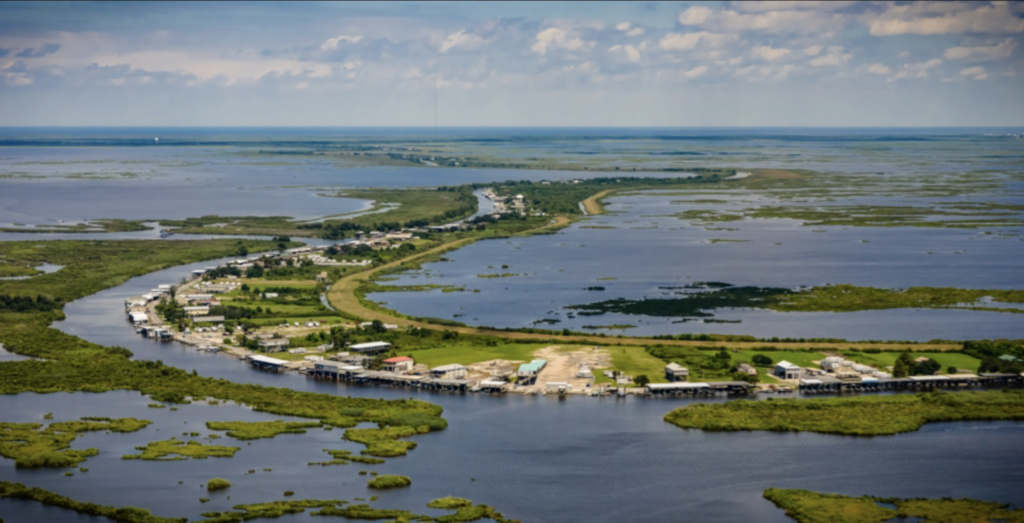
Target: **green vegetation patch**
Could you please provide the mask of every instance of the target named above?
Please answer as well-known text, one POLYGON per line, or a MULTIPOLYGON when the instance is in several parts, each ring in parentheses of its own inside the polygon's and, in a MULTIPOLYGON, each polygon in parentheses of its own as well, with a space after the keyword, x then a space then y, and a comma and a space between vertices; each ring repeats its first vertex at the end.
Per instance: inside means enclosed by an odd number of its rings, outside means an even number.
POLYGON ((0 456, 15 460, 15 467, 20 468, 52 467, 57 468, 73 467, 93 456, 98 455, 98 449, 92 448, 79 450, 70 448, 71 443, 77 438, 80 433, 92 431, 106 431, 122 433, 135 432, 151 424, 150 421, 131 418, 114 419, 104 418, 83 418, 83 421, 55 422, 44 428, 40 423, 0 423, 0 456))
POLYGON ((272 438, 280 434, 304 434, 308 428, 320 428, 324 424, 317 422, 285 422, 277 420, 268 422, 244 422, 240 421, 224 422, 207 422, 206 427, 212 430, 225 431, 228 436, 241 440, 249 440, 267 438, 272 438))
POLYGON ((358 455, 353 455, 351 451, 345 450, 333 450, 323 449, 334 459, 324 462, 311 462, 307 465, 314 466, 348 465, 352 462, 367 464, 382 464, 386 460, 358 455))
POLYGON ((961 392, 951 393, 933 392, 910 395, 875 396, 800 400, 788 399, 755 402, 735 401, 719 404, 696 404, 671 411, 665 417, 665 421, 683 428, 716 431, 760 430, 777 431, 799 431, 864 436, 889 435, 918 430, 924 423, 958 421, 1024 420, 1024 390, 961 392))
POLYGON ((966 523, 989 522, 1016 523, 1024 522, 1024 509, 1013 510, 1006 504, 968 499, 919 499, 883 498, 871 496, 853 497, 834 494, 823 494, 802 490, 774 489, 765 490, 763 495, 799 523, 880 523, 911 518, 919 518, 930 523, 966 523))
POLYGON ((405 487, 410 486, 412 482, 410 478, 406 476, 396 475, 380 475, 368 481, 369 488, 376 489, 388 489, 405 487))
POLYGON ((421 429, 405 426, 394 426, 381 429, 347 429, 344 434, 343 439, 368 445, 361 453, 367 455, 381 457, 394 457, 407 455, 407 451, 417 447, 417 442, 405 441, 398 439, 421 433, 429 432, 430 428, 424 425, 421 429))
POLYGON ((206 445, 196 441, 181 441, 173 439, 149 443, 145 446, 136 447, 136 450, 142 451, 141 454, 125 455, 121 459, 138 459, 154 461, 171 461, 191 459, 205 459, 209 457, 231 457, 241 448, 222 446, 206 445), (171 458, 165 456, 176 456, 171 458))
POLYGON ((427 504, 428 508, 451 510, 463 507, 473 506, 472 501, 462 498, 447 496, 449 497, 434 499, 427 504))
POLYGON ((233 506, 234 511, 218 512, 206 512, 201 515, 207 519, 199 520, 199 523, 237 523, 261 518, 274 519, 290 514, 302 513, 308 508, 317 508, 336 507, 346 504, 346 501, 336 500, 289 500, 252 504, 242 504, 233 506))
POLYGON ((125 523, 185 523, 188 518, 165 518, 152 515, 149 510, 135 507, 125 507, 121 508, 81 502, 38 488, 27 487, 23 484, 7 481, 0 481, 0 498, 4 498, 28 500, 62 508, 93 516, 104 517, 113 521, 125 523))
POLYGON ((968 309, 1014 313, 1024 313, 1021 309, 999 307, 995 305, 977 305, 981 299, 990 298, 996 302, 1013 303, 1024 303, 1024 290, 992 290, 926 287, 913 287, 905 289, 882 289, 849 285, 827 285, 798 290, 780 288, 745 286, 726 286, 700 292, 696 286, 685 286, 671 292, 685 296, 680 298, 655 298, 639 300, 616 299, 566 307, 587 315, 597 315, 609 312, 636 315, 707 318, 713 315, 710 311, 726 308, 757 308, 788 312, 847 312, 904 308, 945 308, 968 309))
POLYGON ((231 486, 231 482, 225 479, 221 478, 214 478, 207 481, 207 491, 213 491, 226 489, 231 486))

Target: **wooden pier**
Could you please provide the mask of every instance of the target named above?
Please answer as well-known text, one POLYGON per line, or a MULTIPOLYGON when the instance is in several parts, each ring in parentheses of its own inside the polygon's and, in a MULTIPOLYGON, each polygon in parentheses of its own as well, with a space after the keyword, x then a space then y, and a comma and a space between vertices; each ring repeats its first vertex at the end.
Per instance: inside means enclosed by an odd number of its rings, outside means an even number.
POLYGON ((880 391, 958 389, 977 387, 1019 386, 1024 384, 1024 379, 1021 375, 1013 374, 983 373, 979 375, 971 374, 939 375, 935 376, 914 376, 902 378, 871 379, 859 381, 843 381, 827 376, 820 376, 815 379, 800 379, 799 390, 803 393, 881 392, 880 391))

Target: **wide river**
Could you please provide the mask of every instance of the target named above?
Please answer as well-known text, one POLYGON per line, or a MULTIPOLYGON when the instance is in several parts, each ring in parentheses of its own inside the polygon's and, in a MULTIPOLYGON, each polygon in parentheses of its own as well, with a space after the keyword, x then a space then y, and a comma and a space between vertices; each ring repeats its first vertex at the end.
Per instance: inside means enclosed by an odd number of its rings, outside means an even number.
MULTIPOLYGON (((443 405, 450 426, 448 430, 415 438, 420 448, 380 466, 307 467, 306 463, 326 460, 322 449, 360 449, 340 440, 341 432, 317 430, 244 444, 223 437, 215 443, 243 447, 233 458, 169 462, 120 460, 138 445, 192 431, 208 434, 204 421, 281 419, 235 406, 185 405, 176 412, 145 407, 151 400, 133 392, 2 396, 0 406, 5 421, 40 421, 50 411, 56 420, 93 416, 132 416, 153 420, 155 424, 135 434, 87 434, 74 443, 75 448, 96 447, 102 452, 82 465, 90 470, 67 478, 61 470, 16 470, 8 459, 1 463, 0 478, 46 488, 77 499, 112 505, 142 505, 163 516, 198 518, 201 512, 228 509, 234 504, 280 499, 283 490, 294 490, 298 499, 347 499, 370 496, 359 469, 410 475, 413 487, 383 494, 374 505, 430 512, 422 506, 431 499, 453 494, 491 505, 524 522, 673 520, 678 521, 789 521, 760 495, 768 487, 800 488, 853 495, 969 497, 1024 505, 1024 455, 1019 451, 1024 425, 1009 422, 932 424, 917 432, 890 437, 862 438, 811 434, 717 433, 681 430, 661 420, 665 413, 689 401, 576 397, 568 398, 438 394, 320 382, 296 375, 257 372, 235 358, 198 353, 180 344, 150 342, 136 335, 123 318, 123 299, 188 274, 192 268, 211 265, 207 262, 151 273, 66 306, 68 319, 56 327, 99 344, 126 346, 142 359, 154 359, 207 376, 313 392, 391 398, 415 397, 443 405), (213 476, 233 481, 233 488, 209 496, 200 485, 213 476)), ((7 522, 86 519, 29 502, 0 501, 0 513, 7 522)))

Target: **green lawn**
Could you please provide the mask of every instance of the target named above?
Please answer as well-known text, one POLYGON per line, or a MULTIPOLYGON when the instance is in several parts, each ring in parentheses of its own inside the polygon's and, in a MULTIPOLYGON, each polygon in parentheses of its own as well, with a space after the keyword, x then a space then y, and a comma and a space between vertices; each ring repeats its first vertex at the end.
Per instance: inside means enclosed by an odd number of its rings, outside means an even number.
MULTIPOLYGON (((615 347, 606 347, 611 357, 612 369, 634 377, 645 375, 654 383, 662 383, 667 382, 664 373, 666 362, 647 353, 644 347, 636 346, 619 346, 615 347)), ((595 383, 611 383, 614 381, 603 375, 603 369, 595 369, 595 383)))
MULTIPOLYGON (((965 354, 953 352, 912 352, 912 358, 925 357, 932 358, 942 365, 940 373, 945 374, 949 366, 976 371, 980 365, 980 360, 965 354)), ((876 366, 884 370, 884 366, 892 366, 901 353, 897 352, 885 352, 874 354, 849 351, 843 351, 843 355, 848 359, 868 365, 876 366)))
POLYGON ((732 354, 732 358, 734 362, 745 362, 750 363, 753 356, 759 354, 764 355, 772 359, 773 363, 777 363, 784 360, 802 367, 819 367, 811 361, 819 361, 826 357, 824 354, 819 352, 803 351, 770 351, 748 350, 744 350, 732 354))

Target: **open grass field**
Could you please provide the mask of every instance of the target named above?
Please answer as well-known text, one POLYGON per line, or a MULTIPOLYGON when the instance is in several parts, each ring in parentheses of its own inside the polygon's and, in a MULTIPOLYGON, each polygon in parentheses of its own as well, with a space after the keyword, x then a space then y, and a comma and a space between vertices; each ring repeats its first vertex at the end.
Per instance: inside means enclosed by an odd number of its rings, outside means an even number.
MULTIPOLYGON (((967 369, 977 371, 981 362, 977 358, 961 353, 933 352, 914 352, 913 357, 926 357, 936 360, 942 367, 941 373, 945 373, 950 365, 961 369, 967 369)), ((893 366, 900 353, 896 352, 868 353, 848 352, 843 356, 853 361, 882 368, 886 366, 893 366)))
MULTIPOLYGON (((638 346, 621 346, 607 347, 601 346, 608 351, 611 357, 612 369, 634 377, 645 375, 654 383, 662 383, 667 382, 664 373, 666 362, 647 353, 644 347, 638 346)), ((595 383, 610 383, 614 381, 604 376, 600 370, 595 370, 595 383)))
POLYGON ((764 355, 772 359, 773 364, 784 360, 793 363, 802 367, 818 367, 813 361, 819 361, 825 357, 824 353, 813 351, 772 351, 750 350, 742 350, 737 353, 734 353, 732 358, 734 362, 744 362, 751 363, 753 356, 759 354, 764 355))
POLYGON ((414 351, 398 351, 403 355, 410 355, 418 362, 433 367, 454 363, 466 365, 479 362, 497 359, 529 361, 533 359, 533 351, 548 345, 547 344, 537 343, 526 344, 516 343, 505 344, 501 343, 494 347, 460 343, 440 348, 423 349, 414 351))

